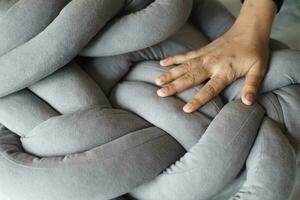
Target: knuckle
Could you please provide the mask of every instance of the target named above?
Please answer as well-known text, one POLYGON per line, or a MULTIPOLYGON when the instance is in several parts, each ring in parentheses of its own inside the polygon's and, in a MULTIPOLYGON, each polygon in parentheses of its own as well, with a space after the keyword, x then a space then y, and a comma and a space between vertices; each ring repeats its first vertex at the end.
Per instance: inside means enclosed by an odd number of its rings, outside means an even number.
POLYGON ((195 82, 200 78, 197 77, 200 77, 204 74, 206 74, 205 70, 204 70, 201 68, 193 71, 195 72, 192 74, 194 74, 195 82))
POLYGON ((233 64, 229 62, 223 65, 220 65, 223 67, 218 67, 218 68, 214 77, 222 82, 222 83, 227 84, 228 84, 235 80, 238 76, 236 70, 234 68, 233 64))
POLYGON ((203 63, 206 64, 213 63, 213 62, 215 59, 213 55, 209 54, 205 55, 202 59, 203 59, 203 63))
POLYGON ((203 64, 201 68, 202 68, 204 74, 205 73, 209 75, 212 75, 214 70, 212 66, 205 64, 203 64))
POLYGON ((235 71, 232 63, 230 63, 227 65, 227 69, 225 74, 225 78, 229 81, 231 81, 235 79, 235 71))
POLYGON ((206 86, 206 91, 208 96, 213 97, 216 95, 217 91, 215 84, 211 83, 208 83, 206 86))
POLYGON ((205 81, 202 79, 206 79, 209 78, 210 74, 208 70, 202 66, 200 67, 195 70, 194 71, 195 83, 200 84, 198 83, 205 81))
POLYGON ((177 73, 178 67, 176 66, 172 68, 167 72, 170 74, 174 74, 176 71, 177 73))
POLYGON ((216 89, 217 85, 221 85, 226 84, 229 82, 228 78, 225 76, 221 76, 217 75, 213 77, 213 82, 212 80, 211 85, 215 87, 216 89))
POLYGON ((186 81, 190 83, 192 85, 194 85, 196 81, 195 75, 192 73, 187 73, 184 77, 186 81))
POLYGON ((191 61, 189 61, 187 62, 182 65, 183 67, 184 73, 188 74, 186 73, 192 73, 193 66, 192 65, 191 61))
POLYGON ((176 85, 173 83, 171 83, 167 85, 167 89, 170 93, 171 92, 177 91, 176 85))
POLYGON ((193 67, 193 63, 190 61, 189 61, 185 63, 185 67, 188 72, 191 72, 193 67))
POLYGON ((215 84, 222 85, 227 85, 234 81, 235 77, 235 75, 228 72, 229 73, 224 74, 220 75, 222 74, 217 74, 217 75, 213 77, 215 84))
POLYGON ((171 83, 167 85, 166 88, 168 91, 172 90, 174 87, 175 86, 171 83))

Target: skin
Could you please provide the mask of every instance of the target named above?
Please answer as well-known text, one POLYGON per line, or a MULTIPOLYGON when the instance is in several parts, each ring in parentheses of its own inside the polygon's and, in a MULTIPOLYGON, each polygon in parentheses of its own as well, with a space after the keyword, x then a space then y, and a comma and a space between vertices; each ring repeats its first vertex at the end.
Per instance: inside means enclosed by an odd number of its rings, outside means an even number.
POLYGON ((234 24, 224 35, 202 48, 183 54, 172 56, 160 61, 161 66, 170 67, 169 71, 157 77, 155 81, 157 85, 161 87, 157 92, 158 96, 163 97, 167 97, 200 84, 206 82, 202 89, 183 107, 183 111, 187 113, 191 113, 195 111, 219 94, 224 88, 239 78, 245 77, 245 81, 241 94, 241 98, 244 104, 249 105, 253 104, 261 82, 267 70, 269 55, 268 43, 273 21, 277 11, 277 7, 273 0, 246 0, 243 5, 240 14, 234 24))

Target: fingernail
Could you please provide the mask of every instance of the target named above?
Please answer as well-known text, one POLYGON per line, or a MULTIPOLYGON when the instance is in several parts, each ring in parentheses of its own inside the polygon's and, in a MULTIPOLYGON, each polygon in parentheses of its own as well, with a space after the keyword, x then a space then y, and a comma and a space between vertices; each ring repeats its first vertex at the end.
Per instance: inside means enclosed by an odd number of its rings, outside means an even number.
POLYGON ((164 77, 160 77, 156 79, 156 84, 158 85, 162 85, 164 83, 165 79, 164 77))
POLYGON ((165 66, 167 63, 167 59, 163 60, 161 60, 160 63, 161 66, 165 66))
POLYGON ((245 97, 248 102, 247 101, 247 105, 251 105, 253 103, 254 99, 254 94, 247 94, 245 97))
POLYGON ((187 104, 183 107, 183 110, 186 112, 191 112, 193 108, 193 105, 189 103, 187 104))
POLYGON ((165 97, 167 92, 164 88, 159 90, 158 89, 157 94, 161 97, 165 97))

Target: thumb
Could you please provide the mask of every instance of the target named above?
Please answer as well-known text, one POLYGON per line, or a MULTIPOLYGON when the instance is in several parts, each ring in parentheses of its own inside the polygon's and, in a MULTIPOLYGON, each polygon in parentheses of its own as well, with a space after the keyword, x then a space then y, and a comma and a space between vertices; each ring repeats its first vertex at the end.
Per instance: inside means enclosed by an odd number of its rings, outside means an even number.
POLYGON ((266 71, 263 66, 259 65, 255 65, 257 66, 254 66, 250 69, 245 78, 245 80, 241 95, 242 99, 242 102, 247 105, 251 105, 254 103, 256 94, 257 94, 258 90, 263 79, 266 71))

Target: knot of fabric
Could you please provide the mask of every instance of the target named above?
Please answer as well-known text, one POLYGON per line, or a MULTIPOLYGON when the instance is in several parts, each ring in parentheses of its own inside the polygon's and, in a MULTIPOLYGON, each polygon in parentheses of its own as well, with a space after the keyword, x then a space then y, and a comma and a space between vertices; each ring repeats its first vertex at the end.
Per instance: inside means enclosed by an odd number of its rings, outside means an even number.
MULTIPOLYGON (((250 107, 242 104, 237 91, 242 87, 243 80, 237 81, 206 105, 191 115, 183 113, 181 107, 202 88, 198 86, 174 96, 161 99, 156 94, 157 87, 153 82, 156 76, 168 69, 159 66, 158 60, 169 55, 183 52, 206 45, 217 33, 209 35, 211 26, 203 23, 196 14, 210 4, 201 7, 201 0, 122 0, 118 1, 104 0, 16 0, 0 4, 0 61, 0 198, 20 200, 90 199, 107 200, 126 194, 137 199, 157 200, 198 199, 248 199, 255 196, 259 199, 266 193, 270 193, 267 199, 278 200, 286 198, 292 190, 297 155, 300 148, 299 124, 300 102, 300 83, 299 52, 283 50, 273 53, 270 70, 265 79, 258 102, 250 107), (225 187, 245 176, 244 180, 235 192, 225 198, 222 193, 225 187), (289 62, 284 70, 281 66, 283 61, 289 62), (206 31, 199 31, 199 27, 207 27, 206 31), (246 173, 240 175, 246 163, 246 173), (278 178, 274 178, 273 173, 279 173, 278 178), (279 80, 275 85, 274 76, 279 80), (187 21, 190 16, 193 23, 187 21)), ((231 23, 231 18, 221 5, 212 0, 212 5, 225 14, 231 23)))

